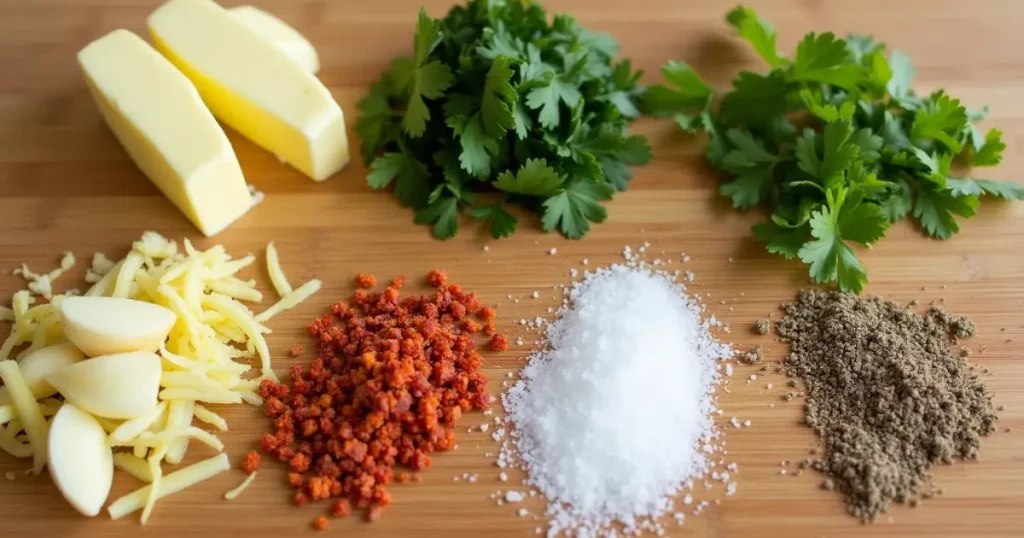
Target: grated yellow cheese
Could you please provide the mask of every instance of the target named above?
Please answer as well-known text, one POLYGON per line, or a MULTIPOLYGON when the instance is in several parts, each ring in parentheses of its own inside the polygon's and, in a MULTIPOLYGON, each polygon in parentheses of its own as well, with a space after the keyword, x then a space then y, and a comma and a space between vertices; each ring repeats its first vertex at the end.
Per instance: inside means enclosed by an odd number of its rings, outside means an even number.
POLYGON ((255 317, 255 321, 262 324, 281 312, 291 309, 303 302, 318 291, 321 287, 321 280, 314 279, 307 282, 282 298, 276 303, 266 310, 255 317))
POLYGON ((197 402, 194 407, 194 414, 195 418, 222 431, 228 431, 228 426, 226 420, 222 417, 206 408, 197 402))
MULTIPOLYGON (((113 518, 141 509, 143 522, 149 518, 156 500, 228 469, 224 455, 164 476, 160 465, 165 461, 172 464, 182 461, 192 438, 221 452, 223 445, 215 435, 192 424, 197 420, 220 432, 229 429, 225 419, 198 402, 212 404, 245 403, 260 405, 262 400, 256 392, 262 379, 276 379, 270 363, 270 350, 264 335, 272 333, 263 322, 301 303, 321 287, 316 279, 293 290, 287 280, 273 244, 268 245, 267 268, 280 299, 259 317, 244 303, 259 303, 263 298, 254 281, 238 275, 257 260, 252 254, 234 260, 220 244, 200 251, 186 239, 179 244, 154 232, 145 232, 125 258, 115 263, 100 253, 94 255, 86 277, 91 285, 85 295, 127 297, 161 305, 175 312, 177 319, 161 349, 162 365, 160 404, 140 417, 127 421, 99 419, 112 445, 129 447, 131 451, 115 453, 115 466, 151 484, 148 490, 139 490, 116 501, 109 509, 113 518), (254 357, 259 357, 259 376, 250 374, 254 357)), ((49 301, 35 306, 31 289, 15 293, 10 308, 0 308, 0 321, 12 321, 12 330, 0 347, 0 358, 10 357, 16 350, 31 349, 64 341, 59 305, 64 296, 52 296, 49 301)), ((1 406, 0 448, 22 457, 40 458, 30 425, 22 436, 22 419, 18 405, 1 406)), ((35 404, 42 416, 42 423, 60 407, 60 400, 49 399, 35 404)), ((24 267, 21 272, 52 280, 74 263, 73 257, 65 255, 60 269, 39 276, 24 267)), ((252 481, 249 477, 236 491, 240 492, 252 481)))
POLYGON ((9 361, 0 361, 0 378, 8 390, 16 415, 24 425, 25 430, 33 451, 33 472, 37 474, 41 473, 47 461, 48 456, 47 443, 49 431, 49 427, 37 402, 23 378, 17 362, 9 361))
POLYGON ((154 480, 147 461, 141 458, 128 453, 114 453, 113 458, 114 467, 123 471, 143 482, 150 483, 154 480))
POLYGON ((114 282, 114 288, 110 295, 119 298, 125 298, 129 297, 136 274, 142 267, 144 262, 144 256, 135 251, 131 251, 125 258, 114 282))
POLYGON ((167 406, 167 402, 161 402, 151 410, 133 419, 127 420, 124 422, 108 435, 107 442, 112 446, 128 442, 135 438, 149 428, 166 410, 167 406))
POLYGON ((213 404, 235 404, 243 402, 242 394, 230 391, 224 391, 217 393, 205 392, 191 388, 177 387, 173 388, 166 388, 159 392, 158 398, 162 400, 187 400, 198 401, 213 404))
POLYGON ((181 491, 191 486, 206 480, 229 469, 229 462, 226 454, 222 453, 161 477, 158 483, 155 479, 153 484, 141 488, 114 501, 107 509, 112 519, 118 519, 126 515, 143 508, 150 496, 160 499, 181 491))
POLYGON ((139 445, 154 448, 159 448, 164 447, 166 450, 166 445, 182 438, 188 438, 195 439, 219 451, 223 449, 223 444, 215 435, 194 426, 174 426, 168 425, 168 428, 156 433, 150 432, 144 432, 129 441, 123 443, 119 443, 118 446, 137 446, 139 445))
POLYGON ((286 277, 280 264, 279 257, 273 242, 270 242, 266 248, 266 260, 269 276, 273 286, 278 295, 282 298, 292 292, 292 287, 286 277))
MULTIPOLYGON (((168 410, 167 428, 163 433, 174 431, 181 426, 187 424, 191 424, 193 417, 193 412, 195 401, 187 399, 172 400, 168 410)), ((189 437, 185 436, 179 436, 178 438, 168 441, 165 459, 169 464, 177 464, 181 462, 189 445, 189 437)))
POLYGON ((229 500, 233 500, 239 496, 254 480, 258 472, 254 471, 247 476, 237 487, 225 493, 224 499, 229 500))

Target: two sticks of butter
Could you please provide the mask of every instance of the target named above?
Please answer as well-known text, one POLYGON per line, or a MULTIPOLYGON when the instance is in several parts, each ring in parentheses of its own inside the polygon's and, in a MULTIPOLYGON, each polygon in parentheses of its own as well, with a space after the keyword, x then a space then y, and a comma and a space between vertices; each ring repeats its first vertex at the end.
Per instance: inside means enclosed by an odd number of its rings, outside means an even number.
POLYGON ((316 51, 297 31, 273 16, 248 5, 228 10, 209 0, 170 0, 150 15, 148 24, 154 47, 128 30, 116 30, 85 47, 77 56, 90 91, 107 124, 141 170, 207 237, 219 232, 246 213, 254 203, 233 150, 217 119, 318 182, 324 180, 342 168, 350 158, 342 109, 315 75, 320 67, 316 51))

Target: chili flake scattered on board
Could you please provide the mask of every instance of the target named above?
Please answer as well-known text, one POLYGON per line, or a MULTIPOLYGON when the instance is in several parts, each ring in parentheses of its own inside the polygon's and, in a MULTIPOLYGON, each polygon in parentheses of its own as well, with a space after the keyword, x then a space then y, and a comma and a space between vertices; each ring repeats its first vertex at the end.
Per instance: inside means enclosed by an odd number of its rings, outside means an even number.
MULTIPOLYGON (((331 515, 347 515, 350 506, 363 510, 368 521, 376 520, 392 499, 387 487, 394 478, 396 465, 419 471, 431 466, 431 453, 451 450, 455 444, 455 424, 465 411, 488 409, 487 376, 481 371, 483 361, 472 335, 481 329, 477 323, 462 323, 474 314, 493 328, 494 311, 456 285, 447 285, 444 271, 433 271, 427 279, 438 289, 424 296, 399 297, 404 278, 396 278, 382 293, 357 288, 350 302, 341 301, 331 306, 331 314, 316 318, 307 328, 316 341, 317 356, 308 367, 292 366, 290 373, 291 386, 266 380, 260 386, 265 414, 273 420, 271 433, 265 434, 259 443, 264 452, 289 466, 288 483, 296 489, 295 503, 336 498, 331 515)), ((375 282, 373 275, 359 275, 360 282, 375 282)), ((494 334, 488 347, 494 348, 495 339, 505 340, 503 335, 494 334)), ((399 482, 410 480, 407 472, 399 472, 399 482)))

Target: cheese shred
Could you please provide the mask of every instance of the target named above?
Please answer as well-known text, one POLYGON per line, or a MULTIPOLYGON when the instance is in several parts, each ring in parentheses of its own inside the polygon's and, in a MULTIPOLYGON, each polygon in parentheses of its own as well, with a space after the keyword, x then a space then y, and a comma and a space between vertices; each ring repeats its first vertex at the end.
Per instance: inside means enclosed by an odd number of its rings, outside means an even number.
POLYGON ((233 500, 239 496, 254 480, 258 472, 254 471, 247 476, 237 487, 229 491, 224 494, 224 499, 229 500, 233 500))
POLYGON ((280 298, 284 297, 292 292, 292 286, 288 281, 281 266, 276 248, 271 241, 266 248, 266 260, 268 272, 273 286, 280 298))
MULTIPOLYGON (((271 333, 265 322, 305 301, 322 287, 320 280, 312 280, 294 289, 288 281, 273 243, 267 245, 266 264, 278 301, 258 315, 247 305, 263 301, 255 280, 238 274, 258 260, 252 253, 235 260, 220 244, 201 251, 187 240, 176 242, 148 230, 116 264, 101 253, 94 254, 86 273, 87 296, 130 298, 169 307, 178 317, 159 353, 163 361, 158 405, 138 417, 125 421, 97 418, 107 433, 107 444, 128 449, 114 454, 114 467, 150 484, 114 502, 108 509, 114 519, 141 509, 144 524, 159 499, 202 481, 229 468, 224 454, 166 475, 162 471, 163 462, 173 465, 183 460, 193 439, 222 452, 224 444, 209 430, 228 431, 228 422, 203 404, 262 404, 262 399, 256 392, 262 379, 276 379, 265 335, 271 333), (206 429, 193 425, 198 420, 206 429)), ((52 294, 52 282, 75 264, 73 253, 65 253, 58 269, 38 275, 25 266, 17 270, 29 283, 28 289, 14 293, 10 307, 0 307, 0 322, 9 322, 12 328, 0 344, 0 375, 11 399, 0 402, 0 449, 18 458, 34 457, 34 470, 40 473, 47 459, 48 416, 52 416, 62 403, 51 398, 36 402, 21 376, 17 363, 8 359, 64 341, 59 305, 66 295, 52 294), (33 292, 47 299, 36 306, 33 292)), ((253 481, 255 472, 227 496, 233 499, 253 481)))
POLYGON ((158 500, 179 492, 193 485, 200 483, 228 470, 230 467, 227 455, 222 453, 161 477, 160 481, 141 488, 114 501, 107 509, 112 519, 118 519, 143 508, 147 500, 155 490, 153 497, 158 500))
POLYGON ((153 476, 149 467, 149 463, 145 460, 132 454, 119 452, 113 455, 113 459, 114 467, 123 471, 143 482, 150 483, 153 481, 153 476))
POLYGON ((41 473, 48 459, 48 441, 49 427, 30 389, 26 384, 17 363, 13 361, 0 361, 0 379, 8 389, 16 415, 21 420, 33 452, 33 472, 37 475, 41 473))

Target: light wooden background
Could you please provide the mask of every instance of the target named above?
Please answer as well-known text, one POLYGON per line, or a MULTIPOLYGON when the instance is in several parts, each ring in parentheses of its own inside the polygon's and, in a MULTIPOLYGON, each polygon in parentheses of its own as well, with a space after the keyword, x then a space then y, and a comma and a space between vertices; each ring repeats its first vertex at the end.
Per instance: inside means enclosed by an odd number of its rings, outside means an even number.
MULTIPOLYGON (((316 185, 230 132, 248 180, 267 194, 266 201, 217 239, 233 253, 260 252, 267 241, 276 240, 293 283, 319 276, 325 288, 303 307, 274 319, 271 344, 280 372, 297 359, 287 359, 286 350, 305 341, 303 325, 332 302, 349 294, 355 272, 418 277, 437 266, 499 308, 501 324, 515 338, 519 318, 542 315, 556 303, 554 289, 584 257, 593 264, 615 262, 624 245, 651 241, 651 251, 676 259, 681 251, 691 255, 699 291, 711 293, 710 310, 732 324, 731 340, 742 347, 765 342, 773 359, 781 356, 783 346, 750 333, 748 326, 806 284, 805 267, 771 257, 748 237, 753 215, 736 214, 715 194, 716 181, 672 123, 643 121, 637 129, 651 135, 657 157, 609 207, 610 218, 580 243, 541 233, 532 219, 512 239, 494 242, 470 222, 455 240, 437 243, 389 194, 370 192, 358 161, 325 184, 316 185)), ((1024 206, 987 203, 957 238, 945 243, 924 239, 909 223, 897 227, 871 252, 860 252, 873 280, 867 291, 907 301, 941 299, 950 310, 972 316, 981 329, 971 346, 988 346, 973 358, 992 372, 984 378, 1004 406, 999 432, 984 442, 981 462, 940 468, 935 476, 947 494, 916 509, 900 507, 878 523, 865 527, 845 515, 838 496, 818 490, 819 476, 779 476, 780 461, 802 459, 814 442, 811 432, 797 424, 801 404, 780 401, 782 379, 768 375, 747 386, 748 368, 737 368, 731 393, 723 396, 724 418, 752 419, 751 429, 726 429, 729 458, 739 464, 738 493, 668 533, 672 536, 1020 536, 1024 527, 1024 327, 1024 206)), ((87 42, 121 26, 141 33, 155 0, 0 0, 0 284, 4 300, 22 284, 8 273, 22 261, 37 269, 52 267, 68 248, 85 260, 97 249, 119 257, 144 229, 195 240, 199 235, 134 167, 99 119, 76 68, 75 53, 87 42)), ((1024 181, 1024 65, 1021 3, 1011 0, 864 0, 763 0, 750 3, 779 28, 782 49, 789 51, 805 31, 868 32, 909 53, 918 67, 918 89, 946 88, 971 106, 992 105, 992 123, 1007 132, 1006 161, 994 174, 1024 181)), ((252 488, 233 503, 220 498, 244 476, 236 470, 159 503, 147 528, 133 520, 83 519, 64 502, 46 476, 0 481, 0 528, 5 536, 275 536, 303 534, 326 506, 293 507, 279 467, 269 462, 252 488)), ((502 485, 484 451, 496 451, 495 443, 479 432, 459 435, 460 450, 439 457, 422 484, 393 487, 395 503, 376 524, 332 520, 330 532, 353 537, 529 537, 539 523, 514 516, 515 507, 495 505, 487 496, 502 485), (481 476, 475 485, 451 481, 466 471, 481 476)), ((655 82, 659 65, 672 57, 690 62, 721 86, 740 68, 760 67, 745 46, 729 36, 721 18, 732 4, 721 1, 643 0, 550 0, 550 10, 574 12, 585 25, 616 34, 624 50, 655 82)), ((355 124, 355 103, 392 57, 410 51, 417 0, 254 0, 304 31, 320 51, 323 78, 355 124)), ((233 462, 253 446, 266 424, 258 410, 241 406, 225 410, 232 431, 224 437, 233 462)), ((519 367, 527 348, 514 348, 489 361, 495 393, 506 373, 519 367)), ((426 0, 427 11, 438 17, 448 8, 447 0, 426 0)), ((24 469, 26 463, 0 456, 0 472, 24 469)), ((117 478, 114 496, 136 487, 127 476, 117 478)), ((77 285, 83 265, 62 283, 77 285)), ((482 416, 466 416, 465 426, 480 424, 482 416)), ((209 455, 193 443, 192 458, 209 455)))

